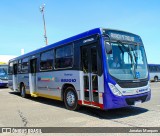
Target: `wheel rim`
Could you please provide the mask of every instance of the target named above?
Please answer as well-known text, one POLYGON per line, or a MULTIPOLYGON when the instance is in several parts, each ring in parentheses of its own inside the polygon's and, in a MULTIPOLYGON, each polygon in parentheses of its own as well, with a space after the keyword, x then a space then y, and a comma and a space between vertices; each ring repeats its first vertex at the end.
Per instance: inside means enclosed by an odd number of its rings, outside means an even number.
POLYGON ((73 106, 75 103, 75 96, 73 92, 71 91, 70 90, 67 94, 66 100, 67 98, 67 103, 69 106, 73 106))

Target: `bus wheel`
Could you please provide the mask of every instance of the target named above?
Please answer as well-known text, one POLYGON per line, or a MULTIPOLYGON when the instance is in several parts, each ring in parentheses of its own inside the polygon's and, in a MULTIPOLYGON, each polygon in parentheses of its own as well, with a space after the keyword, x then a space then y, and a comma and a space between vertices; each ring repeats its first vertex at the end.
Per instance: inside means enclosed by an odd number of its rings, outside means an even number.
POLYGON ((158 77, 154 77, 154 82, 158 82, 158 77))
POLYGON ((78 98, 76 93, 74 89, 72 87, 68 87, 65 91, 64 96, 64 101, 65 105, 68 110, 78 110, 79 108, 78 102, 78 98))
POLYGON ((26 96, 26 92, 25 87, 22 83, 20 93, 21 93, 21 97, 25 98, 26 96))

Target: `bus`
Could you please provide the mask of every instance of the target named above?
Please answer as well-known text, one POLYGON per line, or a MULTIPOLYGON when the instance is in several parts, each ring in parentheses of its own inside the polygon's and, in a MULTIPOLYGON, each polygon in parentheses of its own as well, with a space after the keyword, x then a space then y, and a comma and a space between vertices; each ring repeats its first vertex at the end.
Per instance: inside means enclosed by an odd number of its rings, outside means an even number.
POLYGON ((0 66, 0 87, 7 87, 8 85, 8 65, 4 64, 3 64, 1 65, 0 66))
POLYGON ((150 77, 150 81, 158 82, 158 81, 160 78, 160 64, 148 64, 149 71, 150 77))
POLYGON ((21 96, 24 97, 28 94, 34 97, 43 97, 63 101, 67 109, 72 110, 77 110, 82 105, 93 107, 105 110, 130 106, 131 105, 136 105, 150 100, 151 93, 147 60, 143 43, 139 36, 128 32, 102 28, 96 28, 91 30, 90 30, 58 42, 41 48, 20 56, 9 61, 9 87, 15 91, 20 92, 21 96), (116 68, 112 68, 112 63, 117 56, 120 67, 116 68))

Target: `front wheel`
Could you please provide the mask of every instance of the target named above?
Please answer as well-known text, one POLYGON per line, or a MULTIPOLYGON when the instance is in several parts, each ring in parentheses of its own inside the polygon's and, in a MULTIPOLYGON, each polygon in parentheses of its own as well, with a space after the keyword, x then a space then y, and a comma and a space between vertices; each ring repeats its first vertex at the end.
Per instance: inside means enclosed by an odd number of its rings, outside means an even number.
POLYGON ((68 87, 65 91, 64 96, 64 101, 65 105, 68 110, 78 110, 79 108, 78 102, 78 98, 76 93, 74 89, 72 87, 68 87))

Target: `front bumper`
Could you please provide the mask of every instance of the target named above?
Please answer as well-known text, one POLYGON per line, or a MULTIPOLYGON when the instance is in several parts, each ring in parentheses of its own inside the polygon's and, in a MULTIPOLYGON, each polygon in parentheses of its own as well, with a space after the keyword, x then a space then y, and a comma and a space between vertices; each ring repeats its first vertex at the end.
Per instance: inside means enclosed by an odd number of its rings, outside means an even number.
POLYGON ((115 96, 111 94, 108 94, 104 93, 103 97, 104 109, 112 109, 125 107, 133 105, 135 105, 136 102, 141 101, 142 103, 145 102, 149 101, 151 97, 151 91, 141 94, 136 95, 124 96, 115 96))

